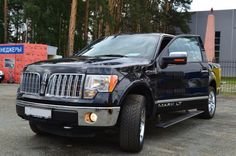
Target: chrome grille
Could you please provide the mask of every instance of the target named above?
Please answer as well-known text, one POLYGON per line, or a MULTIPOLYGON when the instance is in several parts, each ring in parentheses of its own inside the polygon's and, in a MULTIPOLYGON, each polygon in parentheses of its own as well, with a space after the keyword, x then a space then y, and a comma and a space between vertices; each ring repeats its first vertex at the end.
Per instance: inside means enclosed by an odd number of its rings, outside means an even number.
POLYGON ((59 73, 57 73, 50 76, 46 91, 46 96, 53 97, 61 97, 76 98, 81 97, 82 85, 84 75, 80 74, 59 73))
POLYGON ((29 72, 25 72, 22 74, 22 78, 20 88, 20 92, 24 93, 33 94, 39 94, 40 90, 40 77, 39 73, 29 72))

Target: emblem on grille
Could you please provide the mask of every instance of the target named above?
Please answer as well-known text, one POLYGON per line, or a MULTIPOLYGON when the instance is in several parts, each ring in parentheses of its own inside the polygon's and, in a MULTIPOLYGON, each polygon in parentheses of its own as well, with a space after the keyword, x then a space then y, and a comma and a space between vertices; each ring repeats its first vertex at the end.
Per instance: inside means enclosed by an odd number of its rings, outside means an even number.
POLYGON ((41 85, 40 94, 44 94, 46 87, 46 83, 48 75, 47 73, 44 73, 42 79, 41 85))

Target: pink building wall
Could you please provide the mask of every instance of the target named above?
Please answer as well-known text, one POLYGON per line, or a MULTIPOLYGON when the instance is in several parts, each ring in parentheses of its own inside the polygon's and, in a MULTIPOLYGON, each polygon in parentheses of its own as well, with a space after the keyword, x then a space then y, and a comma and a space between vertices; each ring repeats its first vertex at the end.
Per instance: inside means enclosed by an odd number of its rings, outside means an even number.
POLYGON ((207 57, 208 61, 214 61, 215 55, 215 16, 213 14, 213 9, 212 9, 210 14, 208 16, 206 31, 205 38, 205 42, 204 44, 207 57))

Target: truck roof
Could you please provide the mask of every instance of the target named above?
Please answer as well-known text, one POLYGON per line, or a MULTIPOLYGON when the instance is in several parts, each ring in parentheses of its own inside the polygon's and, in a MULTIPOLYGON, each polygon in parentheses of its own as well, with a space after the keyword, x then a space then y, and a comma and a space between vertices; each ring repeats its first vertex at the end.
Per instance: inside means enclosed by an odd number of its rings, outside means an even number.
POLYGON ((172 37, 179 36, 198 36, 200 35, 192 34, 180 34, 176 35, 163 33, 121 33, 112 35, 111 36, 128 35, 143 35, 147 36, 145 35, 156 36, 161 36, 159 37, 164 36, 168 36, 172 37))
MULTIPOLYGON (((120 33, 118 34, 114 34, 115 36, 122 35, 152 35, 161 36, 165 35, 170 36, 174 36, 174 35, 162 33, 120 33)), ((112 34, 112 36, 113 36, 113 35, 112 34)))

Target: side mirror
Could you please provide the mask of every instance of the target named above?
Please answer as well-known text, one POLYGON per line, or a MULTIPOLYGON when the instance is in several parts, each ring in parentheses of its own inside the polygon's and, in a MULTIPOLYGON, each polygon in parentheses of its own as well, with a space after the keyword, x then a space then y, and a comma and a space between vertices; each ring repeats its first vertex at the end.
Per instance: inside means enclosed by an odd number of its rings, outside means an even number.
POLYGON ((161 68, 166 68, 169 64, 182 65, 187 63, 187 52, 170 52, 169 56, 163 57, 162 56, 161 62, 160 64, 161 68))

